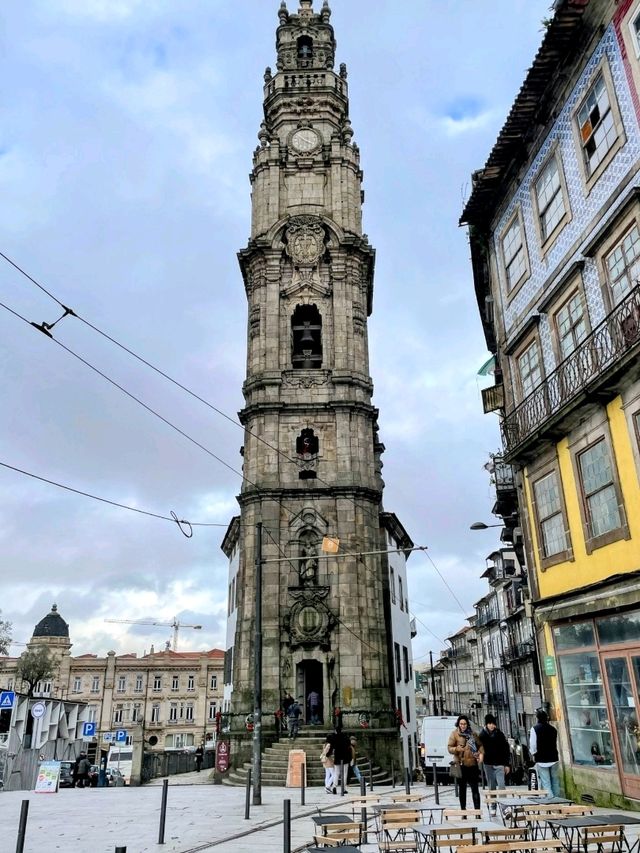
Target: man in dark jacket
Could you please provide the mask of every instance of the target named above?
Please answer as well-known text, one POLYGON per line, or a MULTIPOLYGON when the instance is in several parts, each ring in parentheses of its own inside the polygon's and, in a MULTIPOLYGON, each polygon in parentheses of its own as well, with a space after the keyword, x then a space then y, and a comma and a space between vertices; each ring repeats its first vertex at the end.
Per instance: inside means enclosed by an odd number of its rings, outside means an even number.
POLYGON ((557 747, 557 730, 549 723, 547 714, 544 710, 540 709, 536 712, 537 724, 530 729, 529 744, 530 751, 536 763, 536 771, 541 789, 549 791, 553 797, 560 795, 559 774, 559 755, 557 747))
POLYGON ((346 785, 348 769, 352 756, 350 739, 345 733, 337 728, 334 731, 327 739, 331 745, 331 749, 329 754, 333 757, 334 763, 332 789, 335 794, 339 785, 342 789, 342 781, 346 785))
MULTIPOLYGON (((509 744, 503 732, 498 728, 495 716, 488 713, 485 717, 485 725, 479 735, 479 739, 484 749, 483 764, 487 781, 490 790, 503 789, 505 785, 505 778, 510 771, 510 749, 509 744)), ((496 814, 496 803, 492 801, 490 809, 492 815, 496 814)))

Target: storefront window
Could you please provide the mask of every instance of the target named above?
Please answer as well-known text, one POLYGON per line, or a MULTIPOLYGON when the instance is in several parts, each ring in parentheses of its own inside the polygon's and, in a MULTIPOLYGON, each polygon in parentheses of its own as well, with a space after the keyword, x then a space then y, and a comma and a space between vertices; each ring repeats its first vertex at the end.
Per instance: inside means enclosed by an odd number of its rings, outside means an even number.
POLYGON ((593 623, 590 621, 560 625, 553 628, 554 634, 556 649, 559 650, 591 646, 595 645, 595 639, 593 627, 593 623))
MULTIPOLYGON (((638 724, 638 716, 634 691, 631 684, 628 663, 626 657, 608 658, 605 663, 619 749, 624 773, 636 775, 640 775, 640 730, 638 724)), ((638 679, 638 657, 633 658, 636 680, 638 679)))
MULTIPOLYGON (((596 653, 563 654, 559 658, 567 716, 567 723, 570 735, 574 762, 580 764, 611 766, 615 763, 609 720, 599 660, 596 653)), ((558 644, 558 633, 567 629, 580 629, 582 636, 586 636, 585 629, 592 628, 591 623, 580 623, 576 625, 558 627, 554 629, 558 644)), ((583 640, 578 641, 578 633, 566 635, 563 641, 571 643, 568 647, 588 644, 583 640)), ((591 629, 591 642, 593 642, 593 633, 591 629)))
POLYGON ((607 644, 620 643, 640 640, 640 611, 633 611, 633 612, 614 615, 609 616, 596 620, 599 642, 604 645, 607 644))

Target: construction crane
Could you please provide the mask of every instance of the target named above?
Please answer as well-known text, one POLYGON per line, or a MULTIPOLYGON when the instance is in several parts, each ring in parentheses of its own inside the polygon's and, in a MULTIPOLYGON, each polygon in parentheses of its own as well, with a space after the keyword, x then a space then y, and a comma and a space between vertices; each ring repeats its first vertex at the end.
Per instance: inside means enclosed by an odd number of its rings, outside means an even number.
POLYGON ((137 625, 160 626, 173 628, 173 644, 172 648, 174 652, 177 651, 179 628, 189 628, 197 630, 201 630, 203 625, 195 624, 189 624, 181 622, 176 617, 170 622, 165 622, 148 619, 137 620, 119 619, 105 619, 104 621, 110 623, 130 624, 137 625))

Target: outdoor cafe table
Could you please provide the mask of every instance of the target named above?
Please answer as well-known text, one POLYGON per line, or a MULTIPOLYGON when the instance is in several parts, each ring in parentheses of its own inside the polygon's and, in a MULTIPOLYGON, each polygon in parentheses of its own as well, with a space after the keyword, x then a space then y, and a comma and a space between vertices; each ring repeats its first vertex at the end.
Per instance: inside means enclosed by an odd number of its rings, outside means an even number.
POLYGON ((471 819, 460 821, 448 821, 441 823, 420 824, 411 827, 418 837, 418 841, 422 840, 422 844, 421 851, 426 851, 427 849, 434 850, 435 846, 433 843, 435 830, 444 830, 449 829, 453 830, 471 828, 476 832, 489 831, 500 828, 496 822, 471 819))
POLYGON ((525 808, 538 805, 568 805, 573 804, 571 800, 560 797, 534 797, 530 798, 505 798, 496 800, 497 806, 499 807, 502 820, 506 827, 505 812, 507 809, 511 809, 510 818, 512 827, 517 826, 517 818, 520 812, 525 808))
POLYGON ((381 803, 373 806, 373 813, 377 816, 384 811, 419 811, 422 813, 429 812, 429 823, 434 823, 434 813, 439 811, 441 813, 439 817, 442 818, 442 813, 447 806, 441 805, 428 805, 417 802, 409 803, 381 803))
MULTIPOLYGON (((607 826, 640 824, 640 817, 623 814, 608 813, 585 816, 577 816, 573 818, 551 818, 547 821, 551 827, 554 837, 558 837, 558 830, 563 829, 565 836, 566 844, 569 850, 574 849, 574 840, 579 829, 583 827, 596 826, 607 826)), ((633 845, 629 845, 628 840, 625 835, 625 841, 629 850, 634 850, 638 847, 640 839, 636 839, 633 845)))
MULTIPOLYGON (((327 828, 333 824, 339 824, 354 823, 353 818, 343 814, 321 814, 319 815, 312 815, 312 819, 316 825, 322 829, 322 834, 325 835, 327 828)), ((345 850, 348 848, 345 847, 340 850, 345 850)))

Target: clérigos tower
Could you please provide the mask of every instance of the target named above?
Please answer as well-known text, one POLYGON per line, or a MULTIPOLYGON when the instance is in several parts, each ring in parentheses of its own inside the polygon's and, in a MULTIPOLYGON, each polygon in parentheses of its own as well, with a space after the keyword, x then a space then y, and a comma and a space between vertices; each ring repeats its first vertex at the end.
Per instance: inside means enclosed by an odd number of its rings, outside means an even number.
POLYGON ((369 367, 367 322, 372 309, 375 252, 362 230, 362 170, 350 120, 346 65, 334 66, 336 44, 328 1, 316 12, 311 0, 301 0, 296 14, 280 4, 276 69, 267 68, 264 77, 264 113, 253 158, 251 237, 239 257, 248 304, 247 371, 241 420, 245 428, 240 518, 232 521, 222 546, 231 561, 226 693, 232 714, 250 713, 253 707, 255 525, 263 523, 263 704, 266 724, 287 691, 304 702, 311 691, 320 694, 323 725, 331 726, 333 708, 380 716, 393 707, 389 622, 385 606, 388 590, 386 555, 366 554, 386 548, 381 522, 382 502, 381 454, 369 367), (340 539, 340 557, 318 559, 324 536, 340 539))

